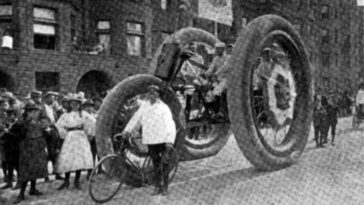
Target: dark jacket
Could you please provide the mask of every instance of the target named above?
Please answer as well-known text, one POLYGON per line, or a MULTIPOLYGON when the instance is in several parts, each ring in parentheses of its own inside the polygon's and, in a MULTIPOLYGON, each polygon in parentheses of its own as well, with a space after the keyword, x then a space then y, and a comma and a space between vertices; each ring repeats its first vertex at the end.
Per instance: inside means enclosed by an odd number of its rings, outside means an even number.
POLYGON ((13 133, 19 140, 19 162, 18 181, 23 182, 40 178, 44 178, 48 175, 47 164, 47 157, 45 149, 46 145, 45 139, 43 138, 40 124, 36 122, 26 121, 20 121, 13 126, 13 133))
POLYGON ((17 122, 10 127, 8 127, 9 131, 8 132, 4 134, 3 138, 4 148, 4 153, 5 161, 10 165, 13 167, 18 167, 19 153, 19 149, 20 139, 14 133, 14 129, 17 129, 17 122))
POLYGON ((60 150, 61 146, 61 142, 59 133, 56 127, 54 126, 50 126, 49 130, 42 129, 42 133, 47 145, 48 155, 48 160, 53 161, 55 161, 56 158, 58 153, 57 150, 60 150))

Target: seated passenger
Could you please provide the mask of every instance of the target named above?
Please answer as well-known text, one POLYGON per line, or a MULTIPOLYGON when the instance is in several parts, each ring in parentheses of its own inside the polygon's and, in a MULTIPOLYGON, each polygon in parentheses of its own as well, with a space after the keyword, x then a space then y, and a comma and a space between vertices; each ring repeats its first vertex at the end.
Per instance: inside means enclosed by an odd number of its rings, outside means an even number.
MULTIPOLYGON (((207 95, 211 97, 212 96, 221 96, 221 93, 226 89, 227 85, 227 78, 228 68, 227 64, 228 58, 225 54, 224 52, 225 48, 225 44, 223 43, 216 43, 215 46, 215 56, 211 64, 209 69, 206 71, 206 75, 211 77, 209 78, 212 79, 213 90, 210 91, 207 95)), ((210 98, 213 99, 215 98, 210 98)))
POLYGON ((200 77, 204 70, 197 65, 198 64, 204 65, 204 61, 203 57, 196 52, 197 48, 197 46, 195 42, 191 42, 188 46, 188 50, 192 52, 193 55, 188 60, 183 63, 181 70, 179 74, 186 82, 188 84, 196 84, 200 85, 202 83, 200 77))

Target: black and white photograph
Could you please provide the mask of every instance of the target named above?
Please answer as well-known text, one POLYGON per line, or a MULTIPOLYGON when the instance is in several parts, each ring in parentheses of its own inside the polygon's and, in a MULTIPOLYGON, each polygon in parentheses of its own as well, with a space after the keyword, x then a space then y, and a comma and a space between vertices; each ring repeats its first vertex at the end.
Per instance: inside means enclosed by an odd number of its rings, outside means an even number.
POLYGON ((0 205, 91 205, 104 204, 117 205, 364 205, 364 0, 0 0, 0 205))

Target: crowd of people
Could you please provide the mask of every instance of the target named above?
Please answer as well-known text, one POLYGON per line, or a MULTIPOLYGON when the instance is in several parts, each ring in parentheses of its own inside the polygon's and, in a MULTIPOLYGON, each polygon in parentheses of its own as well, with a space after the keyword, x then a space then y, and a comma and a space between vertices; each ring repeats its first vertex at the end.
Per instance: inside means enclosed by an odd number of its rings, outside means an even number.
POLYGON ((69 187, 70 173, 75 172, 74 188, 81 189, 80 179, 82 170, 88 171, 87 178, 88 178, 94 165, 96 155, 95 128, 97 110, 99 109, 101 102, 96 102, 85 98, 84 93, 69 93, 60 98, 58 93, 49 91, 45 93, 38 91, 32 91, 29 96, 21 101, 10 92, 3 88, 0 91, 0 158, 3 172, 5 185, 0 189, 20 189, 19 194, 14 203, 18 203, 24 200, 27 183, 30 182, 30 186, 29 195, 42 195, 42 193, 36 189, 36 179, 43 179, 47 182, 50 180, 48 176, 54 174, 56 180, 63 180, 64 182, 57 190, 61 190, 69 187), (48 173, 48 161, 53 165, 53 173, 48 173), (15 187, 13 185, 15 170, 17 174, 15 187))

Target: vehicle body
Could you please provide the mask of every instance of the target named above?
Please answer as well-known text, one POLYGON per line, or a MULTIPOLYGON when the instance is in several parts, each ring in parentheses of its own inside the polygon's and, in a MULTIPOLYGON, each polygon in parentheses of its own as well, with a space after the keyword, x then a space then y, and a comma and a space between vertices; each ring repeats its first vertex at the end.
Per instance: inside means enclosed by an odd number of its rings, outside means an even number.
MULTIPOLYGON (((102 157, 115 152, 112 136, 122 131, 131 115, 135 112, 138 106, 130 106, 141 97, 150 84, 158 85, 163 91, 162 100, 170 107, 178 130, 175 145, 181 160, 193 160, 212 156, 218 153, 225 144, 229 136, 233 133, 239 147, 246 157, 258 170, 273 170, 282 168, 297 162, 306 144, 311 124, 313 105, 313 71, 309 63, 304 45, 301 39, 290 23, 280 17, 273 15, 265 15, 251 21, 241 32, 237 40, 228 63, 229 69, 228 83, 225 106, 228 111, 225 117, 217 120, 211 118, 202 96, 198 101, 202 110, 202 114, 190 119, 184 109, 180 98, 176 93, 184 93, 188 87, 176 77, 183 63, 190 59, 182 49, 192 41, 213 47, 219 40, 212 34, 197 28, 185 28, 178 31, 167 38, 157 50, 150 65, 150 74, 142 74, 128 77, 113 88, 102 104, 97 121, 96 136, 98 154, 102 157), (207 140, 191 140, 191 134, 208 136, 207 140)), ((204 90, 196 88, 197 96, 201 96, 206 94, 204 90)))

